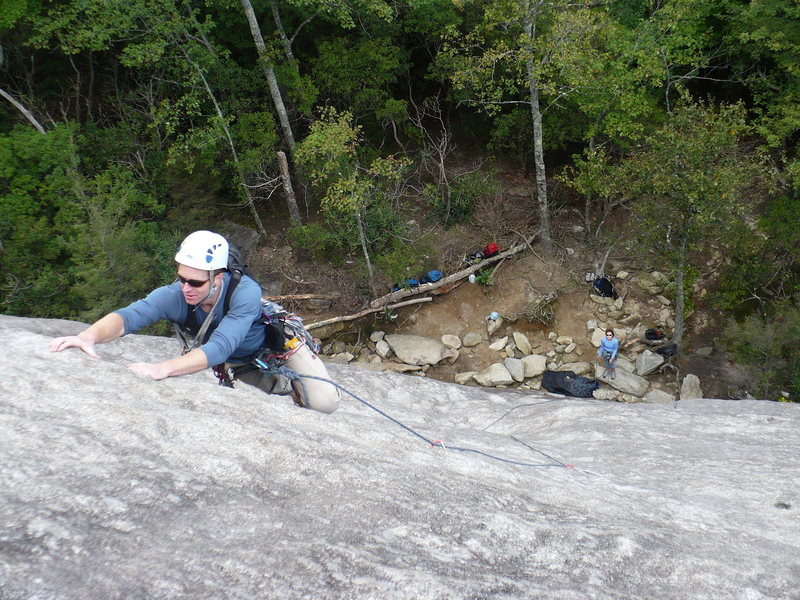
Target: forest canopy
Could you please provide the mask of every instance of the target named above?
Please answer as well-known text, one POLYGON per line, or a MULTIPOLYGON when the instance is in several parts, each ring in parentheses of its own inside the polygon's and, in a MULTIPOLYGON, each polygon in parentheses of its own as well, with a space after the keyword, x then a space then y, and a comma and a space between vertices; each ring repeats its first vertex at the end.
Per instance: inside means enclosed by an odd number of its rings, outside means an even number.
POLYGON ((553 222, 567 214, 583 226, 587 243, 599 249, 608 245, 614 213, 626 213, 657 267, 670 271, 678 282, 676 305, 692 304, 691 283, 704 267, 701 257, 712 250, 727 256, 713 300, 733 325, 748 320, 729 345, 747 363, 776 365, 763 384, 771 392, 780 384, 800 393, 800 353, 790 345, 754 351, 760 333, 797 321, 800 159, 800 0, 397 0, 3 0, 0 15, 0 312, 16 315, 92 319, 171 279, 170 255, 185 232, 230 219, 265 234, 267 228, 285 230, 307 258, 335 262, 354 256, 366 276, 365 298, 412 266, 426 240, 410 237, 402 207, 410 197, 426 204, 431 226, 449 228, 473 218, 477 205, 498 198, 497 164, 512 165, 522 173, 533 201, 527 209, 542 253, 554 252, 553 222), (568 189, 568 199, 553 196, 556 189, 568 189))

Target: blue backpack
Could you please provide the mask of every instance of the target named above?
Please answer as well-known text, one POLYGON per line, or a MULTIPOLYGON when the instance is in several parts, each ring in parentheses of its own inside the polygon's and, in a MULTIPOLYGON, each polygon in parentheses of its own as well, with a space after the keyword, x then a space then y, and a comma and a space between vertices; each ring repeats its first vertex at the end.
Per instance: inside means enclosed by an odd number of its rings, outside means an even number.
POLYGON ((424 275, 420 280, 420 284, 429 283, 433 283, 438 281, 442 279, 442 275, 441 271, 437 270, 431 270, 424 275))

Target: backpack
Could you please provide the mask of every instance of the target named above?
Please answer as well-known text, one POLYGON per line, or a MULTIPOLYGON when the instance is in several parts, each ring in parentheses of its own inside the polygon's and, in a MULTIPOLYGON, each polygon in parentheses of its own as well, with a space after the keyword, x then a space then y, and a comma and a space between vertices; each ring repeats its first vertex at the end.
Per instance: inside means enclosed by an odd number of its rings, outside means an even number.
POLYGON ((654 341, 660 340, 665 337, 664 333, 660 329, 650 328, 645 331, 645 337, 647 340, 654 341))
POLYGON ((670 344, 656 349, 655 353, 659 354, 665 357, 669 357, 674 356, 677 352, 677 344, 670 344))
POLYGON ((605 277, 600 277, 595 280, 593 286, 596 291, 600 296, 605 297, 610 297, 616 300, 618 297, 618 295, 610 281, 605 277))
POLYGON ((437 270, 431 270, 424 275, 420 280, 421 284, 429 283, 433 283, 438 281, 442 279, 442 275, 441 271, 437 270))
POLYGON ((415 288, 420 285, 420 281, 413 277, 405 280, 403 283, 395 284, 392 289, 393 292, 398 291, 405 288, 415 288))
POLYGON ((497 255, 499 252, 499 245, 494 242, 490 242, 484 249, 482 253, 484 258, 488 258, 497 255))

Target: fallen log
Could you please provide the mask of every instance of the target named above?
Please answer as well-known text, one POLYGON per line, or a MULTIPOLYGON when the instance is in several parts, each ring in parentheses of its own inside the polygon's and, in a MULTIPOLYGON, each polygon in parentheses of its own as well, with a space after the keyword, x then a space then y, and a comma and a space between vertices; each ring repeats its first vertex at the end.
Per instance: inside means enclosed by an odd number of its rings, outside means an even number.
POLYGON ((336 323, 341 322, 354 320, 382 310, 392 310, 406 306, 432 301, 431 297, 425 297, 394 304, 392 305, 366 309, 354 314, 337 317, 305 325, 306 330, 311 330, 336 323))
POLYGON ((326 295, 316 294, 294 294, 291 295, 266 296, 266 299, 271 301, 278 302, 290 300, 324 299, 325 300, 334 300, 338 298, 339 294, 326 295))
POLYGON ((370 302, 371 307, 381 307, 386 304, 414 295, 421 294, 430 293, 437 289, 465 279, 471 274, 492 264, 502 260, 527 248, 536 235, 535 233, 530 239, 490 258, 485 259, 478 263, 448 276, 434 283, 427 283, 409 288, 404 288, 378 298, 370 302))

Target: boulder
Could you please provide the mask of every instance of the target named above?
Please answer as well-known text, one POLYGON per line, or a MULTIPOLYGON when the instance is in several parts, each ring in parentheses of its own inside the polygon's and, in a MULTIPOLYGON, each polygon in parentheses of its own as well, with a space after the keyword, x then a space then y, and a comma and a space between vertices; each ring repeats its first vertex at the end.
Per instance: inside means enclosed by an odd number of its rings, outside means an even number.
POLYGON ((525 366, 521 359, 509 357, 502 362, 515 382, 523 382, 525 375, 525 366))
POLYGON ((385 336, 385 332, 381 331, 375 331, 370 334, 370 338, 368 339, 374 343, 376 343, 382 340, 383 340, 384 336, 385 336))
POLYGON ((647 380, 621 368, 618 360, 615 379, 603 378, 601 376, 604 370, 602 366, 596 364, 595 371, 595 377, 601 381, 618 390, 624 394, 629 394, 637 398, 643 397, 648 390, 649 384, 647 380))
POLYGON ((617 400, 618 392, 612 389, 604 388, 600 388, 593 391, 592 394, 595 399, 602 400, 617 400))
POLYGON ((474 379, 474 375, 478 372, 474 371, 469 371, 467 372, 457 373, 454 378, 454 380, 457 384, 465 385, 474 379))
POLYGON ((407 364, 414 365, 436 364, 441 361, 452 356, 451 350, 445 346, 442 342, 421 336, 401 334, 388 334, 384 338, 400 361, 407 364))
POLYGON ((449 348, 455 349, 459 349, 462 344, 461 339, 456 335, 446 334, 441 337, 442 343, 449 348))
POLYGON ((564 363, 555 370, 562 371, 572 371, 579 375, 588 375, 592 374, 594 366, 591 362, 574 362, 564 363))
POLYGON ((468 332, 463 338, 462 342, 463 346, 468 347, 472 347, 476 346, 481 343, 483 339, 480 333, 474 332, 468 332))
POLYGON ((384 358, 388 358, 392 351, 392 350, 388 342, 384 339, 379 339, 376 344, 376 353, 379 357, 384 358))
POLYGON ((514 332, 513 335, 514 342, 517 348, 524 355, 530 355, 532 351, 531 343, 527 337, 523 333, 519 332, 514 332))
POLYGON ((502 317, 498 317, 496 320, 491 319, 487 319, 487 330, 489 337, 493 336, 503 325, 504 321, 502 317))
POLYGON ((506 367, 501 363, 494 363, 482 371, 474 375, 474 380, 484 387, 493 387, 503 385, 510 385, 515 381, 506 367))
POLYGON ((460 355, 460 350, 450 348, 449 351, 450 356, 446 358, 447 363, 450 364, 454 364, 458 359, 460 355))
POLYGON ((504 349, 509 337, 505 336, 490 344, 489 349, 496 351, 500 351, 504 349))
POLYGON ((636 359, 635 369, 634 373, 640 376, 645 376, 655 371, 664 364, 665 358, 659 354, 652 352, 649 350, 645 350, 636 359))
POLYGON ((521 361, 524 366, 524 377, 526 378, 540 376, 547 368, 547 357, 540 355, 529 355, 522 358, 521 361))
POLYGON ((688 374, 685 377, 681 385, 680 392, 680 400, 699 399, 703 398, 703 393, 701 388, 699 379, 696 375, 688 374))
POLYGON ((615 300, 611 297, 607 297, 591 294, 590 299, 597 304, 610 306, 614 304, 615 300))

